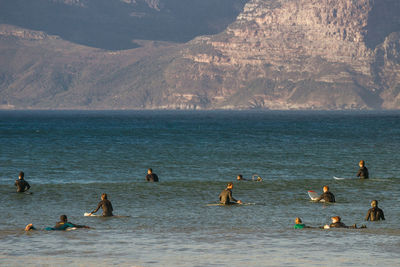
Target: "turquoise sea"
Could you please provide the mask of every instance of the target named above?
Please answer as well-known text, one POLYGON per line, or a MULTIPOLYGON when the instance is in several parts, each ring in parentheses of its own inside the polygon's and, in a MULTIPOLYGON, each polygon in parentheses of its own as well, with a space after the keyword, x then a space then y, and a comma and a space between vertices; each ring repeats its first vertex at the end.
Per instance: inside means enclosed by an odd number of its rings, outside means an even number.
POLYGON ((400 111, 155 111, 0 111, 0 266, 298 266, 400 266, 400 153, 400 111), (301 217, 308 226, 321 226, 330 222, 330 216, 340 215, 345 225, 366 224, 367 229, 311 229, 293 230, 295 217, 301 217), (72 223, 89 225, 93 229, 79 229, 71 231, 24 231, 25 224, 32 223, 39 229, 55 225, 61 214, 66 214, 72 223), (107 193, 114 207, 115 218, 84 217, 83 214, 95 208, 103 192, 107 193), (234 182, 233 194, 235 198, 256 205, 206 206, 218 202, 218 195, 230 180, 234 182), (324 185, 328 185, 336 197, 337 204, 312 203, 306 190, 321 192, 324 185), (365 222, 364 218, 374 198, 385 213, 386 221, 365 222), (355 178, 360 159, 365 160, 372 179, 364 180, 352 179, 337 181, 332 176, 355 178), (33 194, 16 194, 14 182, 22 170, 33 194), (160 177, 160 183, 146 183, 144 179, 149 166, 160 177), (235 181, 237 173, 247 178, 257 175, 263 178, 263 182, 235 181))

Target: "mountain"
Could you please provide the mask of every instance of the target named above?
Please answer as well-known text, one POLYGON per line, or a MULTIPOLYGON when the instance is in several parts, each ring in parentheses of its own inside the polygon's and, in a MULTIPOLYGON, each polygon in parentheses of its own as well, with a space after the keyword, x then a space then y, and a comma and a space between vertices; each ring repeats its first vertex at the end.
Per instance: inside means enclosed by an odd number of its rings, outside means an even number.
MULTIPOLYGON (((217 31, 201 35, 201 31, 193 31, 197 37, 190 41, 174 39, 161 37, 148 32, 146 26, 141 34, 126 36, 135 45, 129 49, 105 50, 103 46, 79 42, 62 34, 62 25, 54 25, 54 32, 38 27, 40 30, 7 20, 0 28, 0 62, 5 62, 0 65, 0 104, 4 108, 83 109, 319 109, 400 109, 400 0, 249 0, 234 21, 228 25, 210 20, 217 31), (227 28, 219 33, 221 29, 216 25, 223 25, 227 28)), ((179 11, 179 1, 145 0, 113 1, 115 5, 136 8, 141 7, 144 13, 166 11, 170 14, 192 14, 188 3, 179 11)), ((96 3, 108 3, 117 10, 111 1, 71 0, 39 0, 40 3, 67 6, 78 9, 94 9, 96 3)), ((238 1, 231 9, 239 8, 242 2, 238 1)), ((185 21, 171 15, 174 21, 185 21)), ((213 15, 211 4, 206 8, 213 15)), ((192 1, 194 7, 202 1, 192 1)), ((98 10, 107 10, 99 4, 98 10)), ((20 3, 28 1, 16 0, 20 3)))

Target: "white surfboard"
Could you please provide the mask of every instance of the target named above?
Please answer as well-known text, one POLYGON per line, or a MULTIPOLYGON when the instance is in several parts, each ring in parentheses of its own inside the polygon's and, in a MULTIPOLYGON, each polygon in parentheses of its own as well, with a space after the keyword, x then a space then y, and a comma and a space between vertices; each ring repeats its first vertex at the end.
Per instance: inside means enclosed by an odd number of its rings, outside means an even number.
POLYGON ((312 190, 310 190, 309 189, 308 194, 311 200, 316 200, 319 196, 320 195, 316 192, 312 190))
POLYGON ((350 177, 345 177, 347 178, 342 177, 338 177, 334 176, 332 177, 336 180, 354 179, 356 178, 350 177))
POLYGON ((84 212, 84 216, 90 216, 99 217, 103 215, 101 215, 95 214, 85 213, 84 212))

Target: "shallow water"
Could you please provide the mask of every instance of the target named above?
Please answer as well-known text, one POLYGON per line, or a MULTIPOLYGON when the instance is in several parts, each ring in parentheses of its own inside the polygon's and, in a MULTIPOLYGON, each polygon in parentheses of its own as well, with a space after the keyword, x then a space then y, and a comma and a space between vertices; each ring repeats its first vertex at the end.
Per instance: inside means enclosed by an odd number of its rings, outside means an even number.
POLYGON ((50 266, 69 265, 80 266, 96 265, 143 266, 367 266, 399 266, 400 230, 396 220, 400 216, 399 191, 400 112, 159 112, 155 111, 97 112, 64 111, 60 112, 18 111, 1 111, 0 116, 0 193, 3 200, 0 209, 0 265, 21 266, 25 265, 50 266), (235 181, 233 191, 236 198, 256 205, 223 207, 206 205, 217 202, 220 191, 241 172, 246 179, 256 174, 264 178, 263 182, 235 181), (307 225, 318 226, 326 224, 332 215, 340 215, 346 225, 366 224, 368 228, 359 230, 336 229, 332 230, 308 229, 292 230, 294 217, 301 216, 307 225), (53 226, 61 214, 67 214, 70 221, 90 226, 94 228, 62 232, 37 231, 25 233, 23 227, 32 221, 37 228, 53 226), (94 210, 102 192, 107 192, 117 218, 84 217, 83 213, 94 210), (329 185, 337 200, 336 204, 311 203, 306 190, 321 192, 324 185, 329 185), (372 199, 378 199, 387 221, 372 223, 363 221, 372 199), (366 181, 352 180, 335 181, 332 176, 355 177, 360 159, 365 159, 372 178, 366 181), (20 170, 24 171, 33 195, 16 194, 13 184, 20 170), (148 167, 152 167, 160 178, 160 183, 145 183, 144 178, 148 167))

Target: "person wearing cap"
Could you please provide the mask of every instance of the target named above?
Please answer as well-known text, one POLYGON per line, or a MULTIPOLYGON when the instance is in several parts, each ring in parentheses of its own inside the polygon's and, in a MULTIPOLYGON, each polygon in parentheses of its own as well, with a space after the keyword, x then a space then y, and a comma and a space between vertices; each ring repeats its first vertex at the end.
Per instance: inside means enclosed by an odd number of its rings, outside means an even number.
POLYGON ((227 185, 226 189, 225 189, 220 193, 219 197, 220 203, 224 205, 237 204, 242 204, 242 201, 234 199, 232 195, 233 183, 231 182, 230 181, 227 185))
POLYGON ((302 229, 306 227, 304 223, 303 225, 301 218, 297 217, 296 219, 295 217, 295 222, 294 229, 302 229))
POLYGON ((90 213, 89 216, 97 212, 101 207, 103 211, 102 216, 106 217, 111 216, 113 216, 113 212, 112 214, 113 208, 111 202, 106 198, 108 198, 106 193, 103 193, 101 196, 101 200, 98 204, 97 208, 90 213))
POLYGON ((159 180, 158 176, 156 175, 158 174, 153 173, 152 169, 150 167, 147 172, 148 174, 146 176, 146 181, 151 182, 158 182, 159 180))
POLYGON ((335 202, 335 196, 329 191, 329 187, 328 186, 324 186, 323 189, 323 194, 322 194, 316 199, 315 200, 316 202, 321 201, 333 203, 335 202))
POLYGON ((357 173, 357 177, 359 177, 361 179, 368 179, 369 177, 369 173, 367 167, 366 168, 364 160, 362 160, 359 162, 359 166, 360 168, 357 173))
POLYGON ((376 200, 372 200, 371 205, 372 208, 368 210, 367 216, 366 216, 365 220, 368 221, 368 220, 373 221, 385 220, 384 214, 383 210, 378 207, 378 201, 376 200))
POLYGON ((24 179, 24 173, 22 170, 19 174, 19 179, 15 181, 15 185, 17 188, 17 192, 21 193, 24 192, 28 191, 30 188, 30 187, 29 183, 25 180, 24 179))

